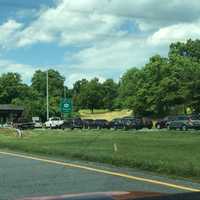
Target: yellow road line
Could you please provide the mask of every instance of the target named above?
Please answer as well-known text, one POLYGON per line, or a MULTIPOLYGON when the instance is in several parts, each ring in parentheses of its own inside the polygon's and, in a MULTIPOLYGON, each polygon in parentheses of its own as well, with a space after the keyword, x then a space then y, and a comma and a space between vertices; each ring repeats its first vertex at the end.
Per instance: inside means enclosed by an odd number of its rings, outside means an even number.
POLYGON ((114 172, 101 169, 94 168, 76 164, 69 163, 58 161, 46 159, 25 155, 13 153, 6 152, 0 151, 0 154, 13 156, 16 157, 40 161, 53 164, 60 165, 67 167, 77 168, 86 170, 100 173, 114 176, 126 178, 131 180, 135 180, 153 184, 165 186, 173 188, 178 189, 184 190, 192 192, 200 192, 200 189, 197 189, 190 187, 178 185, 156 180, 145 178, 134 176, 122 173, 114 172))

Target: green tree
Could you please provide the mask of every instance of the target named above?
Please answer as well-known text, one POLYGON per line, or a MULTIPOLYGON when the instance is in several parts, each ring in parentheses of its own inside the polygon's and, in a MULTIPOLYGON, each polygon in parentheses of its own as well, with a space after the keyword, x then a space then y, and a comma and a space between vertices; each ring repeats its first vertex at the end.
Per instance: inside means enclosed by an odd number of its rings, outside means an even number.
MULTIPOLYGON (((59 96, 63 96, 64 90, 64 83, 65 79, 58 71, 51 69, 49 70, 48 71, 49 92, 49 95, 53 97, 59 96)), ((33 89, 39 92, 42 96, 46 96, 46 71, 37 70, 34 74, 32 79, 32 83, 31 85, 33 89)))
MULTIPOLYGON (((48 89, 49 93, 49 108, 50 116, 59 116, 60 114, 59 106, 61 98, 62 97, 64 96, 64 90, 68 96, 69 92, 68 88, 64 86, 64 83, 65 79, 59 72, 52 69, 50 69, 49 71, 48 69, 48 79, 49 85, 48 89)), ((38 112, 40 108, 40 113, 39 111, 37 115, 44 119, 46 118, 46 78, 47 72, 39 70, 34 73, 32 80, 31 88, 38 93, 37 102, 36 104, 35 102, 36 109, 38 112)))
POLYGON ((23 86, 20 75, 17 73, 5 73, 7 74, 3 74, 0 78, 0 103, 5 104, 10 104, 14 98, 15 98, 22 94, 22 92, 21 90, 23 86))
POLYGON ((92 113, 94 109, 98 109, 103 107, 103 92, 102 87, 98 79, 96 78, 90 81, 86 82, 80 87, 80 91, 78 95, 79 102, 82 108, 86 108, 91 110, 92 113))
POLYGON ((116 83, 111 79, 108 79, 102 84, 101 88, 102 86, 103 94, 103 106, 105 109, 112 110, 115 108, 115 101, 118 96, 118 84, 116 83))

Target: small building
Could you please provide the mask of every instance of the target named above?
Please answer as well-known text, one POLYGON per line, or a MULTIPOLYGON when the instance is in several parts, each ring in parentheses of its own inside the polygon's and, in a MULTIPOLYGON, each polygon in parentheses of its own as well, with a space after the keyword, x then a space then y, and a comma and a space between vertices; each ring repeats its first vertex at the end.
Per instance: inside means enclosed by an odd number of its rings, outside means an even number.
POLYGON ((16 120, 21 117, 24 110, 24 108, 20 106, 17 106, 9 104, 0 104, 0 124, 3 124, 15 121, 16 120))

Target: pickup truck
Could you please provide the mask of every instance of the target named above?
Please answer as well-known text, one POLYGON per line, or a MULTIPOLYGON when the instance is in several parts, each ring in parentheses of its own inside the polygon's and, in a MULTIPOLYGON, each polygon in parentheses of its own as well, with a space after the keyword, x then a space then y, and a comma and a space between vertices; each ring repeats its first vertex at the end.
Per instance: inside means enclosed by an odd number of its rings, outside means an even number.
POLYGON ((58 128, 65 122, 58 117, 51 117, 53 118, 48 118, 50 119, 46 122, 45 123, 45 127, 48 128, 58 128))
POLYGON ((13 128, 24 130, 29 129, 34 129, 34 123, 26 119, 21 118, 19 119, 18 120, 13 122, 13 128))

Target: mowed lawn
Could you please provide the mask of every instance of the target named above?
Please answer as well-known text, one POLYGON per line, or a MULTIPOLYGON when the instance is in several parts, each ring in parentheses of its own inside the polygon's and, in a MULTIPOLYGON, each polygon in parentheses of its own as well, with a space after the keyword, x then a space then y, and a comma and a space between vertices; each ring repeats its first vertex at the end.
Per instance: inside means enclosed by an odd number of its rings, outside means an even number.
POLYGON ((90 110, 80 110, 79 113, 82 119, 105 119, 109 121, 110 121, 115 118, 120 118, 124 117, 129 116, 131 115, 132 111, 124 109, 125 110, 117 110, 113 111, 103 110, 98 109, 100 110, 94 110, 94 111, 92 114, 90 110))
POLYGON ((139 132, 133 131, 91 130, 76 130, 72 131, 68 130, 44 130, 24 131, 24 138, 17 138, 14 131, 3 129, 5 130, 0 130, 0 148, 3 149, 15 150, 35 154, 56 156, 71 159, 75 159, 108 163, 119 166, 126 166, 160 173, 185 177, 200 180, 200 132, 162 131, 139 132))

